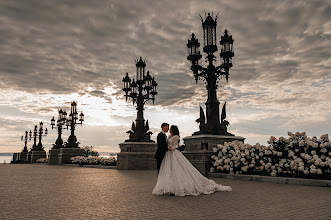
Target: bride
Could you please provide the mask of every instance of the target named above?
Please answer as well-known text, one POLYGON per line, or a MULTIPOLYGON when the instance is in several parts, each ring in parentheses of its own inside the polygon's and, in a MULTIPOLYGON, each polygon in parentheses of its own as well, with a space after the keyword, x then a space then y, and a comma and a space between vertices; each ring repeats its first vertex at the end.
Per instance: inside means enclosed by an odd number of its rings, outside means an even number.
POLYGON ((232 191, 231 186, 223 186, 216 183, 212 180, 210 180, 203 176, 186 158, 178 149, 177 151, 179 140, 180 140, 178 126, 172 125, 170 129, 170 134, 168 138, 168 150, 165 155, 160 168, 160 171, 158 175, 157 183, 152 193, 156 195, 162 195, 166 194, 178 196, 183 196, 190 195, 197 196, 201 194, 210 194, 216 191, 232 191))

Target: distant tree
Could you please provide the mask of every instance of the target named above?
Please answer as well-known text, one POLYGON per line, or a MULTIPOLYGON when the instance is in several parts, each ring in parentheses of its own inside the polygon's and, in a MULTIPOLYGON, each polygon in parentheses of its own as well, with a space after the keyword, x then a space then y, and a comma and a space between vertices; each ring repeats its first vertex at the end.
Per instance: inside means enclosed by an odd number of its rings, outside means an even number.
POLYGON ((88 157, 89 156, 99 156, 99 153, 93 149, 95 147, 91 146, 85 146, 82 148, 84 151, 84 156, 88 157))

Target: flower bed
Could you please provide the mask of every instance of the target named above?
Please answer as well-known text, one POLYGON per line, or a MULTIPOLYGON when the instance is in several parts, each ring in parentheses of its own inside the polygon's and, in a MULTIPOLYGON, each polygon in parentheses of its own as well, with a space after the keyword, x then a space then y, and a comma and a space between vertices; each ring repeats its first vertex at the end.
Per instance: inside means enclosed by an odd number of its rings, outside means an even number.
POLYGON ((36 163, 47 163, 48 162, 48 158, 40 158, 36 160, 36 163))
POLYGON ((89 157, 79 156, 75 156, 77 157, 72 157, 71 160, 73 164, 88 165, 101 165, 112 166, 116 166, 117 161, 117 157, 116 156, 108 157, 99 157, 95 156, 89 157))
POLYGON ((311 138, 307 137, 305 132, 292 134, 290 131, 287 138, 281 137, 277 140, 273 135, 268 142, 270 146, 265 146, 258 144, 254 145, 254 146, 237 141, 217 145, 217 148, 213 148, 214 155, 211 156, 213 165, 210 171, 213 172, 217 172, 235 174, 264 175, 290 177, 322 179, 331 179, 331 142, 327 134, 322 136, 318 139, 315 137, 311 138))

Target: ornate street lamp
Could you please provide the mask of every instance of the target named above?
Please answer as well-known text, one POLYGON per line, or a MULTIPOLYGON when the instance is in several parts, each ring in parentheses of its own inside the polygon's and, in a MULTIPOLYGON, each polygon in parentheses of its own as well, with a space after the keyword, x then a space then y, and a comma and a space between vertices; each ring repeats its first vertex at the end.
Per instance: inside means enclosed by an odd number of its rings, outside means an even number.
POLYGON ((24 148, 22 150, 19 154, 17 154, 16 159, 13 160, 19 160, 21 162, 28 162, 28 156, 29 152, 27 146, 27 142, 31 140, 30 138, 29 140, 29 132, 27 131, 25 131, 25 138, 23 134, 21 137, 21 141, 24 141, 25 145, 24 143, 24 148), (18 159, 17 157, 18 156, 18 159))
POLYGON ((206 87, 208 91, 208 98, 206 103, 206 112, 207 122, 205 122, 205 116, 202 108, 200 106, 200 118, 196 121, 201 124, 199 126, 200 131, 194 133, 194 135, 203 134, 228 135, 233 135, 227 132, 227 127, 230 123, 224 119, 226 118, 225 103, 222 110, 221 122, 220 120, 219 107, 219 102, 217 98, 217 92, 216 94, 218 80, 222 79, 224 76, 228 82, 229 70, 232 66, 232 57, 234 56, 233 47, 233 40, 231 35, 229 35, 227 30, 225 30, 220 42, 221 48, 222 46, 220 56, 223 62, 218 66, 214 66, 213 62, 217 59, 214 54, 217 50, 216 41, 217 43, 216 32, 217 21, 218 15, 214 19, 209 12, 204 21, 200 15, 200 17, 202 22, 204 45, 203 51, 207 54, 206 59, 209 65, 205 68, 198 62, 201 60, 202 56, 199 49, 200 43, 193 33, 190 40, 189 38, 187 45, 188 53, 187 59, 191 62, 191 69, 194 75, 196 82, 200 79, 206 82, 206 87))
POLYGON ((23 135, 21 137, 21 141, 23 141, 24 139, 25 143, 24 147, 22 151, 23 152, 28 152, 27 146, 28 138, 28 131, 26 131, 25 134, 25 139, 23 135))
POLYGON ((154 78, 150 74, 148 70, 145 76, 145 69, 146 65, 145 60, 144 62, 141 57, 136 63, 136 76, 137 82, 134 78, 131 82, 127 72, 125 77, 123 77, 123 91, 125 92, 126 102, 130 97, 133 101, 133 105, 137 102, 137 114, 136 123, 132 122, 131 130, 126 133, 130 133, 130 139, 125 142, 150 142, 150 136, 152 133, 149 129, 148 119, 145 124, 145 121, 143 116, 143 112, 145 103, 151 100, 154 105, 155 97, 157 94, 157 84, 154 78))
POLYGON ((43 127, 43 122, 40 122, 39 131, 39 142, 37 148, 38 151, 42 151, 43 150, 43 146, 41 142, 42 140, 42 136, 47 136, 48 132, 48 131, 47 127, 44 132, 43 127), (45 133, 44 135, 42 134, 45 133))
POLYGON ((64 117, 63 121, 60 123, 66 124, 67 128, 70 126, 71 133, 66 144, 66 148, 78 148, 79 142, 77 142, 77 139, 74 133, 75 131, 75 127, 80 124, 82 127, 82 124, 84 120, 84 116, 83 112, 78 116, 77 108, 77 104, 74 100, 71 104, 71 110, 68 118, 66 118, 66 114, 61 116, 64 117), (78 121, 80 122, 77 122, 78 121))
POLYGON ((66 124, 67 118, 66 119, 67 114, 65 110, 60 109, 58 113, 58 118, 55 126, 55 118, 53 117, 51 121, 52 129, 53 130, 56 126, 58 130, 58 137, 56 141, 53 145, 52 149, 59 149, 64 147, 63 145, 63 141, 61 137, 62 133, 62 130, 68 130, 68 127, 63 126, 66 124))
POLYGON ((36 124, 33 131, 33 134, 31 130, 30 130, 29 134, 29 138, 30 142, 33 136, 34 142, 34 143, 30 150, 30 151, 34 151, 38 148, 37 147, 36 143, 38 130, 37 131, 38 126, 36 124))
POLYGON ((30 141, 33 136, 34 139, 34 143, 31 149, 31 151, 43 151, 42 138, 43 136, 47 136, 48 132, 48 131, 47 127, 44 132, 43 126, 43 122, 40 122, 39 126, 39 130, 37 124, 34 129, 33 135, 32 136, 32 131, 30 129, 29 135, 29 139, 30 141), (36 144, 37 136, 39 138, 39 142, 37 146, 36 144), (45 133, 44 135, 42 134, 45 133))

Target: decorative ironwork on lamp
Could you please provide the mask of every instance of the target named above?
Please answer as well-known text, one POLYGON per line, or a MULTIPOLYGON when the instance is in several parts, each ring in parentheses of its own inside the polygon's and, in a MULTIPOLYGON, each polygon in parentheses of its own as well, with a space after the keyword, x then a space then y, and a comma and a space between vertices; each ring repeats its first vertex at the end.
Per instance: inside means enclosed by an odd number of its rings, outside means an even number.
POLYGON ((201 61, 202 56, 200 53, 200 43, 193 33, 188 41, 187 46, 188 54, 187 58, 191 63, 191 69, 194 75, 196 81, 201 80, 205 81, 208 94, 208 98, 206 104, 206 115, 207 121, 205 121, 205 115, 203 110, 200 106, 200 117, 196 120, 199 124, 199 131, 194 133, 193 135, 204 134, 227 135, 233 135, 227 132, 227 127, 230 123, 225 120, 226 115, 225 108, 225 103, 223 107, 221 119, 220 121, 219 106, 219 102, 217 98, 217 92, 216 94, 218 80, 222 79, 224 76, 228 82, 229 76, 229 71, 232 66, 232 57, 234 56, 233 47, 233 40, 231 35, 225 30, 220 42, 221 48, 220 56, 222 63, 218 66, 216 66, 212 63, 217 60, 214 54, 217 50, 216 41, 217 43, 216 32, 218 14, 214 19, 209 12, 205 19, 200 16, 202 23, 204 48, 203 51, 207 54, 206 59, 208 65, 206 68, 202 66, 201 61))
POLYGON ((158 85, 154 78, 150 74, 148 70, 146 76, 145 73, 146 61, 145 63, 140 56, 140 59, 136 61, 136 79, 131 80, 127 72, 123 80, 123 90, 125 93, 126 101, 128 101, 128 98, 133 100, 133 106, 136 102, 137 106, 137 114, 136 123, 133 122, 131 129, 126 133, 130 133, 130 139, 125 142, 150 142, 150 136, 152 133, 149 129, 148 119, 145 124, 145 121, 143 115, 144 106, 146 102, 150 101, 155 102, 155 97, 157 94, 157 87, 158 85))

